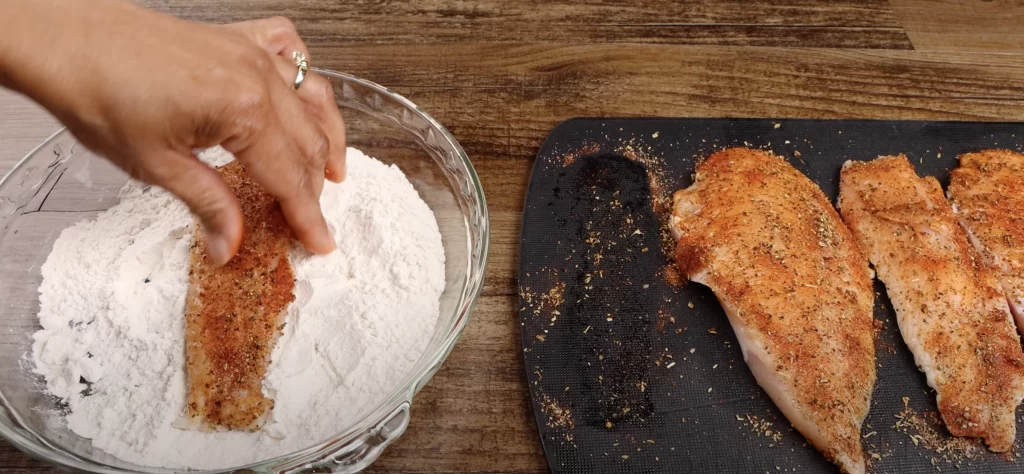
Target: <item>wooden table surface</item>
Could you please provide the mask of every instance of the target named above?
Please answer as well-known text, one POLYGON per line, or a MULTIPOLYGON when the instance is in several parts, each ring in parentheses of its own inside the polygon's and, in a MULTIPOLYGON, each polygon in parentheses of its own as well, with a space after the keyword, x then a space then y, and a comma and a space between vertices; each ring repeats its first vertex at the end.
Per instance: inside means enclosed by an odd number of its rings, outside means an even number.
MULTIPOLYGON (((452 131, 474 161, 489 201, 492 229, 490 266, 483 295, 470 324, 448 361, 414 402, 410 429, 370 470, 374 472, 545 472, 546 465, 532 417, 522 364, 516 309, 516 269, 520 214, 533 157, 548 132, 560 121, 577 116, 680 116, 1012 120, 1024 120, 1024 4, 1008 0, 696 0, 673 2, 616 0, 571 2, 558 0, 422 0, 418 1, 238 0, 144 0, 156 9, 193 20, 227 22, 279 14, 292 18, 308 42, 314 65, 351 73, 393 88, 424 108, 452 131)), ((0 90, 0 173, 59 127, 53 119, 23 98, 0 90)), ((53 470, 0 442, 0 471, 37 472, 53 470)))

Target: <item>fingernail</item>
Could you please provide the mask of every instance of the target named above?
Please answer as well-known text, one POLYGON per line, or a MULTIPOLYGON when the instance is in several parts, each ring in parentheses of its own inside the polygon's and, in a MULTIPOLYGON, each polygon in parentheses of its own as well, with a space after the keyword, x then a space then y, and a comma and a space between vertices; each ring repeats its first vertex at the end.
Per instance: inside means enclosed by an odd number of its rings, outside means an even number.
POLYGON ((320 222, 322 222, 320 236, 318 239, 319 241, 317 245, 318 249, 319 249, 317 253, 327 254, 335 250, 337 246, 329 227, 325 219, 320 222))
POLYGON ((339 169, 333 169, 337 167, 329 166, 325 168, 325 175, 326 179, 332 182, 336 183, 340 183, 345 180, 346 170, 344 165, 338 167, 339 169))
POLYGON ((230 239, 222 234, 211 232, 206 232, 208 255, 216 266, 221 266, 227 263, 232 258, 230 239))
POLYGON ((335 250, 337 246, 332 235, 330 235, 325 226, 324 232, 321 238, 321 243, 319 247, 322 249, 322 253, 326 254, 331 252, 335 250))

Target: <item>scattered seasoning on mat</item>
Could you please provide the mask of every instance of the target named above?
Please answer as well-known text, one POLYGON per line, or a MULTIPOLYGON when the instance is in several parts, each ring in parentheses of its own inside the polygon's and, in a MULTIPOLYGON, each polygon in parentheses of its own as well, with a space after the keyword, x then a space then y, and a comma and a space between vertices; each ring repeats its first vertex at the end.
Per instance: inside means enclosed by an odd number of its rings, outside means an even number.
POLYGON ((558 159, 563 167, 567 167, 575 163, 578 158, 582 156, 591 155, 596 153, 600 150, 600 146, 596 144, 587 144, 576 150, 562 154, 558 159))
POLYGON ((866 423, 863 430, 866 433, 862 435, 862 442, 866 455, 868 466, 875 462, 881 461, 885 458, 892 456, 893 452, 888 441, 883 441, 881 445, 876 444, 878 433, 870 423, 866 423))
POLYGON ((548 417, 547 426, 553 428, 562 428, 571 429, 575 428, 575 422, 572 416, 571 409, 561 406, 557 400, 553 399, 545 394, 542 398, 541 409, 548 417))
POLYGON ((744 426, 748 428, 751 433, 767 439, 771 442, 767 447, 774 447, 783 440, 783 433, 777 428, 773 422, 761 418, 755 415, 748 415, 736 415, 737 420, 743 422, 744 426))
MULTIPOLYGON (((673 287, 680 288, 686 284, 686 280, 675 266, 674 251, 675 243, 668 226, 672 205, 672 193, 681 187, 677 177, 669 174, 663 158, 655 154, 651 147, 634 138, 624 143, 614 151, 623 157, 642 165, 647 175, 653 212, 661 220, 659 229, 663 254, 666 258, 665 266, 659 276, 673 287)), ((596 154, 601 148, 597 145, 590 144, 564 154, 557 160, 564 167, 570 166, 583 156, 596 154)), ((591 236, 586 241, 591 244, 599 242, 596 236, 591 236)), ((632 224, 632 218, 627 215, 626 224, 632 224)), ((616 205, 617 199, 612 202, 612 208, 616 205)), ((641 252, 647 252, 648 248, 642 248, 641 252)), ((621 209, 621 202, 617 205, 621 209)))
POLYGON ((539 294, 528 287, 520 288, 520 295, 526 303, 533 316, 550 315, 556 315, 560 314, 559 309, 564 302, 565 282, 558 281, 550 288, 545 292, 539 294))
POLYGON ((562 405, 559 401, 550 397, 546 394, 542 394, 540 404, 541 410, 547 418, 546 426, 558 432, 558 436, 563 440, 563 443, 569 443, 573 445, 574 436, 572 432, 576 425, 571 409, 562 405))
POLYGON ((941 460, 958 468, 962 467, 965 461, 977 458, 985 449, 977 439, 952 436, 942 431, 944 426, 937 413, 931 412, 920 414, 909 406, 910 397, 903 397, 904 409, 896 415, 897 421, 892 427, 898 431, 908 436, 914 445, 923 447, 937 455, 932 457, 931 461, 934 466, 941 460))
POLYGON ((654 153, 650 147, 633 138, 615 150, 624 157, 639 164, 643 165, 648 177, 650 189, 650 196, 654 213, 659 218, 661 243, 663 254, 667 260, 659 275, 665 282, 675 288, 684 287, 687 281, 675 265, 675 240, 672 236, 668 223, 672 210, 672 195, 674 191, 682 187, 678 177, 669 173, 663 158, 654 153))

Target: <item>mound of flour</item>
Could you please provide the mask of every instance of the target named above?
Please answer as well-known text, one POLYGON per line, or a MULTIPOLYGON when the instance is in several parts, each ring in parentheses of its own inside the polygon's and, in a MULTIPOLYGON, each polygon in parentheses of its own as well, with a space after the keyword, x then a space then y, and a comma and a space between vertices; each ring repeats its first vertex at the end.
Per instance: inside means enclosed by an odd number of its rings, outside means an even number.
MULTIPOLYGON (((439 316, 439 298, 444 286, 444 253, 435 217, 400 170, 348 148, 346 182, 324 184, 321 206, 339 248, 329 255, 315 256, 296 246, 289 255, 296 274, 296 301, 289 307, 286 326, 273 354, 263 391, 276 401, 271 422, 258 433, 182 431, 171 425, 183 413, 186 394, 184 363, 184 312, 193 219, 182 204, 162 189, 131 183, 121 191, 121 203, 90 220, 64 229, 42 269, 40 331, 36 332, 31 356, 37 373, 45 378, 47 390, 67 402, 66 426, 107 453, 136 464, 169 468, 224 468, 254 462, 305 448, 338 433, 337 427, 365 414, 397 387, 423 353, 439 316)), ((220 148, 202 153, 205 162, 223 165, 232 157, 220 148)))

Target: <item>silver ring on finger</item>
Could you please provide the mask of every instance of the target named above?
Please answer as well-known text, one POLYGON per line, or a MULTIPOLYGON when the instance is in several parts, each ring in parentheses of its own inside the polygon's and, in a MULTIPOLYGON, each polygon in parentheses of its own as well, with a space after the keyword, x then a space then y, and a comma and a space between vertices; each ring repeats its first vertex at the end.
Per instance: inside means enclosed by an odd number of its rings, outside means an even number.
POLYGON ((297 68, 297 74, 293 84, 293 89, 297 91, 302 84, 309 69, 309 65, 305 56, 302 52, 296 51, 292 54, 292 58, 297 68))

